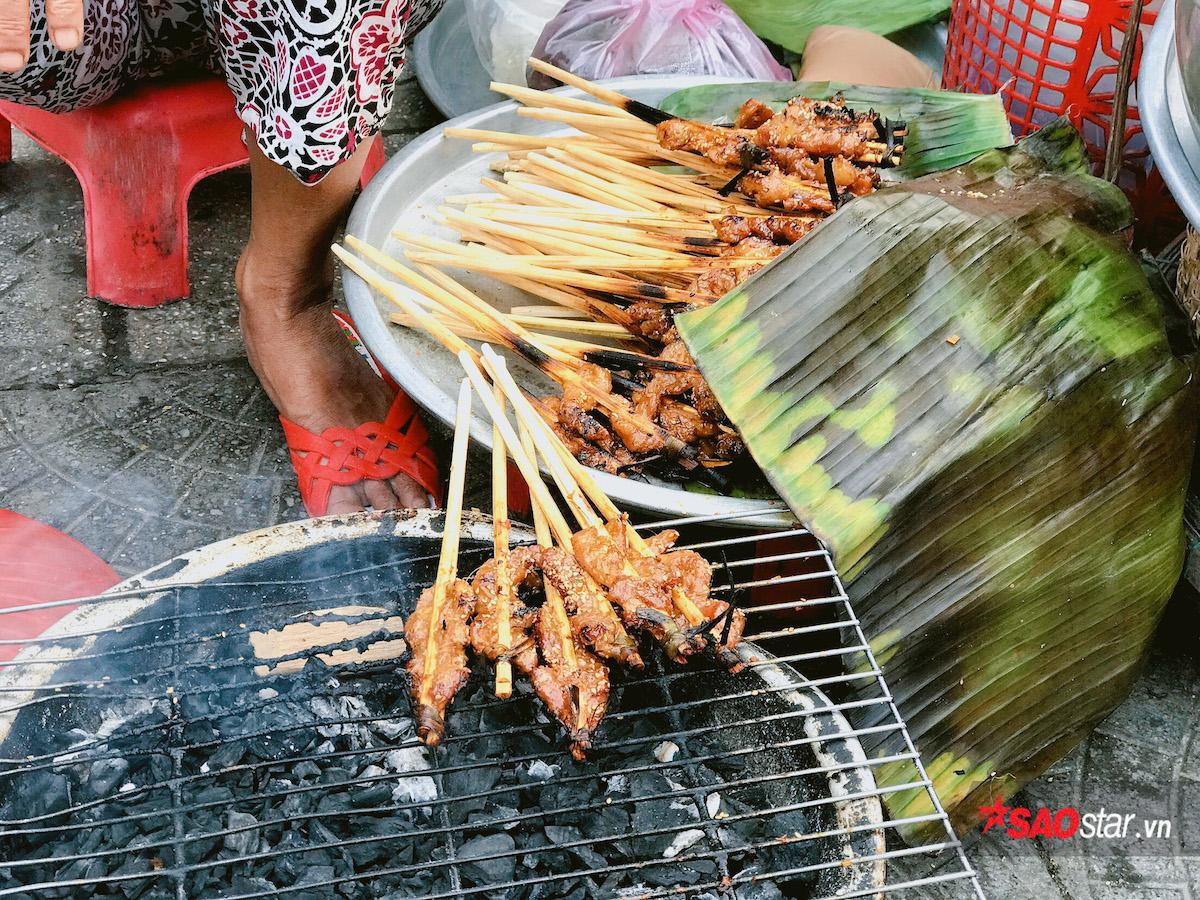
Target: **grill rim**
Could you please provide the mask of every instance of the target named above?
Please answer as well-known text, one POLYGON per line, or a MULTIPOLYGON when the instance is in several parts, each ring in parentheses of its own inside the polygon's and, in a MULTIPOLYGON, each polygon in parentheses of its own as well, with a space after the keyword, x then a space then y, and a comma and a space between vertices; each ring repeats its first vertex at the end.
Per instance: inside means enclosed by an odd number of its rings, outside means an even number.
MULTIPOLYGON (((59 670, 137 613, 182 587, 207 583, 269 558, 329 543, 367 538, 442 538, 445 512, 429 509, 358 513, 279 524, 199 547, 129 578, 84 603, 69 611, 0 669, 0 686, 7 711, 0 713, 0 746, 9 739, 16 719, 43 683, 50 682, 59 670), (95 632, 80 644, 77 635, 82 628, 95 632), (78 645, 70 648, 52 639, 69 637, 78 645)), ((838 848, 844 859, 855 861, 842 870, 847 882, 838 886, 838 896, 881 895, 886 886, 888 851, 884 831, 889 823, 870 762, 854 728, 834 702, 789 663, 750 641, 745 641, 736 649, 771 692, 795 707, 819 767, 830 767, 824 778, 838 830, 843 832, 838 848)), ((486 544, 493 539, 492 517, 475 509, 463 512, 460 535, 486 544)), ((514 522, 511 533, 514 544, 534 540, 532 529, 514 522)))

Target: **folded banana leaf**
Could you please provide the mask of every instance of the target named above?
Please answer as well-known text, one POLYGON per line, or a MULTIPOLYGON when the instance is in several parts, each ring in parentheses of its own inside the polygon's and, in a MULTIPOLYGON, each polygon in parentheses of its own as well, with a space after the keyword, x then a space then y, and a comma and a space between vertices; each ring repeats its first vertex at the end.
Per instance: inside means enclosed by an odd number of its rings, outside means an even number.
POLYGON ((1000 95, 980 95, 922 89, 909 89, 863 86, 826 81, 822 82, 768 82, 701 85, 680 90, 666 98, 659 106, 676 116, 715 123, 732 123, 740 105, 751 96, 778 110, 795 95, 825 100, 840 92, 852 108, 873 109, 878 115, 893 120, 903 120, 909 125, 903 165, 894 170, 882 170, 885 178, 911 178, 959 165, 992 148, 1009 146, 1012 142, 1010 126, 1000 95))
POLYGON ((881 34, 889 34, 915 24, 936 19, 946 14, 951 6, 950 0, 725 0, 757 35, 798 53, 802 53, 812 30, 821 25, 848 25, 881 34))
MULTIPOLYGON (((1193 355, 1121 238, 1132 216, 1122 191, 1087 174, 1082 143, 1062 120, 1013 148, 991 151, 959 169, 898 184, 853 201, 767 268, 715 304, 677 318, 679 329, 718 397, 781 497, 831 549, 861 621, 942 800, 959 825, 978 825, 977 808, 1038 776, 1122 700, 1181 570, 1184 548, 1183 513, 1198 407, 1193 355)), ((896 818, 930 813, 924 791, 887 797, 896 818)))

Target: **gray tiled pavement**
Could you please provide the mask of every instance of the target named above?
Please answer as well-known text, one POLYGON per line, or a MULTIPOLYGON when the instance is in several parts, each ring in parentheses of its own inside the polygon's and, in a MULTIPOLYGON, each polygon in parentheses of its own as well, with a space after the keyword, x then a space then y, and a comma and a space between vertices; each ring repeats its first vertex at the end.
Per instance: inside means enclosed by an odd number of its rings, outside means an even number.
MULTIPOLYGON (((192 298, 145 312, 118 309, 85 297, 81 194, 69 169, 18 136, 14 164, 0 168, 0 504, 66 530, 127 575, 198 545, 302 515, 277 419, 245 362, 239 342, 231 274, 247 224, 247 174, 235 171, 207 179, 193 193, 190 207, 192 298)), ((1083 847, 1057 842, 968 838, 972 859, 980 869, 989 897, 1090 900, 1200 898, 1200 673, 1196 662, 1200 604, 1191 593, 1176 598, 1134 695, 1079 748, 1023 793, 1025 805, 1106 807, 1173 819, 1174 837, 1153 847, 1127 844, 1083 847)), ((409 77, 404 75, 385 138, 389 153, 441 119, 409 77)))

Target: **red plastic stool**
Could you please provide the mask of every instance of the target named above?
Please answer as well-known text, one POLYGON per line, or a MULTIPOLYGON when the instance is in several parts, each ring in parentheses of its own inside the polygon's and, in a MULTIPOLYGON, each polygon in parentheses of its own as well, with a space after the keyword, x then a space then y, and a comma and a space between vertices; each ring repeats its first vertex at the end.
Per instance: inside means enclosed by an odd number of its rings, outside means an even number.
POLYGON ((57 601, 101 593, 119 582, 120 578, 106 563, 77 541, 52 527, 10 511, 0 509, 0 656, 0 661, 11 660, 23 647, 22 641, 36 637, 75 607, 69 604, 55 605, 57 601))
MULTIPOLYGON (((0 163, 11 160, 10 123, 70 166, 83 187, 87 262, 87 293, 121 306, 150 307, 188 296, 187 255, 187 200, 193 186, 208 175, 247 163, 248 155, 241 138, 242 124, 235 114, 233 97, 222 80, 207 78, 193 81, 156 81, 139 85, 96 107, 57 114, 0 100, 0 163)), ((377 135, 361 178, 364 185, 384 160, 382 141, 377 135)))
MULTIPOLYGON (((1082 133, 1097 169, 1102 162, 1110 128, 1116 75, 1130 13, 1131 0, 953 0, 942 80, 944 88, 979 93, 1002 92, 1011 123, 1018 134, 1023 136, 1065 112, 1082 133)), ((1137 110, 1135 81, 1125 125, 1121 182, 1134 205, 1141 232, 1179 214, 1153 169, 1137 110)), ((1134 60, 1135 76, 1140 58, 1142 42, 1157 18, 1160 0, 1147 0, 1142 14, 1134 60)))

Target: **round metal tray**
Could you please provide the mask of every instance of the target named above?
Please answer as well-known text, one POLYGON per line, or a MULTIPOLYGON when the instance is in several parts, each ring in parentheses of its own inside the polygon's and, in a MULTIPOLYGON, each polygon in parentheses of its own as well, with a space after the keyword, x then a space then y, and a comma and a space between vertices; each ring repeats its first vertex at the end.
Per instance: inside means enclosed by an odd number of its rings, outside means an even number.
MULTIPOLYGON (((477 192, 495 154, 474 154, 469 141, 445 139, 443 127, 452 126, 541 134, 569 132, 563 126, 517 116, 514 102, 504 102, 452 120, 419 136, 391 159, 371 181, 352 209, 347 231, 399 257, 403 253, 389 234, 396 227, 456 241, 457 233, 433 219, 447 196, 477 192)), ((447 425, 453 424, 457 390, 463 372, 456 358, 426 335, 390 324, 389 316, 396 308, 351 272, 344 271, 344 293, 361 336, 375 358, 416 402, 447 425)), ((780 501, 751 500, 696 493, 663 482, 645 483, 598 472, 595 478, 614 501, 625 507, 671 516, 727 517, 731 525, 764 528, 789 528, 796 520, 780 501)), ((656 103, 677 89, 703 83, 738 80, 688 76, 638 77, 610 80, 607 84, 645 102, 656 103)), ((455 273, 462 282, 501 309, 540 301, 483 274, 455 273)), ((553 386, 536 371, 508 353, 508 360, 518 380, 540 394, 549 392, 553 386)), ((469 431, 475 441, 490 449, 493 428, 479 403, 469 431)), ((568 95, 583 96, 572 88, 568 95)))
POLYGON ((1200 140, 1185 95, 1175 45, 1175 0, 1167 0, 1160 11, 1143 53, 1138 76, 1138 98, 1140 119, 1156 165, 1176 201, 1194 227, 1200 227, 1200 140))

